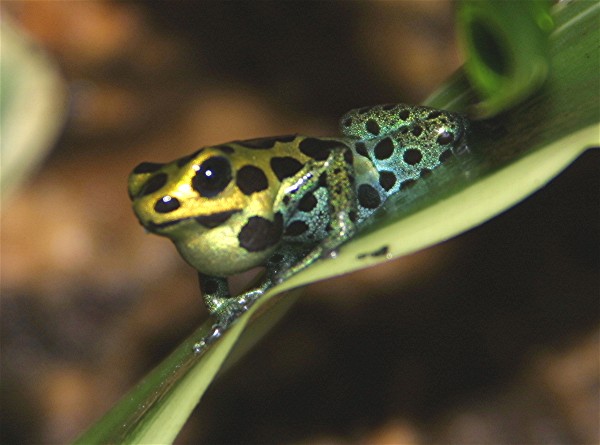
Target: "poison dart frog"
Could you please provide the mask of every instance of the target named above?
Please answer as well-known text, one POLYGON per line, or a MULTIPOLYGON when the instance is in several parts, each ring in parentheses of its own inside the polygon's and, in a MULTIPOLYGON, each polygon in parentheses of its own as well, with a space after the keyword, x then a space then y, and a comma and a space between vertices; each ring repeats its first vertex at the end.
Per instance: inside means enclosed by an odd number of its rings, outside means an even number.
POLYGON ((462 115, 423 106, 392 104, 350 110, 340 120, 341 137, 316 137, 289 135, 231 142, 202 148, 189 155, 165 164, 143 162, 135 168, 129 178, 128 188, 134 211, 140 222, 148 231, 171 239, 184 259, 198 271, 204 300, 210 312, 222 320, 240 311, 271 286, 301 270, 319 258, 334 256, 337 248, 355 234, 358 226, 393 194, 400 193, 466 147, 467 121, 462 115), (259 287, 232 299, 228 290, 227 277, 261 265, 266 267, 265 277, 259 287))

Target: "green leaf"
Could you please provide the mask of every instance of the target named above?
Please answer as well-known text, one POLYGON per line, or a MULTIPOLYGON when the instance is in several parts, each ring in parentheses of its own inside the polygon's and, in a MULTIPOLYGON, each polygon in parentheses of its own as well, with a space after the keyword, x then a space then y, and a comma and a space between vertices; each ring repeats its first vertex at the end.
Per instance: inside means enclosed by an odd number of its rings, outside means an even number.
POLYGON ((285 294, 285 298, 260 300, 234 324, 213 344, 195 353, 197 341, 208 337, 213 331, 213 322, 209 319, 187 339, 121 400, 107 414, 76 440, 75 444, 87 445, 94 444, 120 443, 127 444, 172 443, 207 388, 221 369, 247 350, 284 315, 296 300, 298 292, 285 294), (260 316, 260 325, 253 325, 256 315, 270 305, 270 309, 260 316), (250 325, 242 340, 239 335, 250 325))
MULTIPOLYGON (((550 56, 553 67, 543 88, 513 109, 492 120, 474 122, 470 139, 470 151, 413 188, 410 192, 388 201, 358 236, 343 246, 335 260, 322 260, 266 293, 217 340, 194 353, 194 344, 211 332, 211 321, 207 322, 187 340, 77 442, 82 444, 99 443, 171 443, 187 418, 240 340, 255 342, 294 301, 287 295, 281 296, 282 291, 368 266, 418 250, 454 236, 479 224, 506 210, 547 183, 587 148, 600 145, 600 124, 598 67, 600 63, 597 45, 600 38, 600 3, 581 1, 557 5, 554 9, 555 28, 550 37, 550 56)), ((467 108, 474 96, 463 73, 459 72, 426 102, 432 106, 458 110, 467 108)))
POLYGON ((465 66, 466 72, 475 89, 483 99, 475 108, 478 115, 484 117, 490 117, 520 102, 541 86, 546 79, 550 66, 548 37, 553 27, 553 19, 550 13, 551 3, 547 0, 530 0, 508 1, 486 0, 462 0, 458 5, 458 32, 461 43, 468 57, 465 66))

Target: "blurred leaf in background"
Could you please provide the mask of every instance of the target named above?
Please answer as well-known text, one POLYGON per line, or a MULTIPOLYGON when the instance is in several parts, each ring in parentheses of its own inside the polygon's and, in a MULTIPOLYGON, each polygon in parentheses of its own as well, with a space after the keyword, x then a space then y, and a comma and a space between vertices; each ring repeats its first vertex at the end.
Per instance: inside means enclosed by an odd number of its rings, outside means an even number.
POLYGON ((537 0, 502 2, 491 0, 460 0, 458 4, 457 20, 460 39, 466 56, 465 70, 474 88, 482 99, 472 111, 480 117, 490 117, 516 105, 542 86, 551 68, 548 38, 553 28, 554 20, 551 14, 552 1, 546 0, 537 0))
POLYGON ((56 65, 40 47, 11 23, 9 18, 3 16, 0 22, 0 33, 2 45, 0 69, 0 153, 2 160, 0 164, 0 181, 2 201, 5 201, 9 194, 37 166, 52 147, 66 118, 67 107, 66 88, 56 65))

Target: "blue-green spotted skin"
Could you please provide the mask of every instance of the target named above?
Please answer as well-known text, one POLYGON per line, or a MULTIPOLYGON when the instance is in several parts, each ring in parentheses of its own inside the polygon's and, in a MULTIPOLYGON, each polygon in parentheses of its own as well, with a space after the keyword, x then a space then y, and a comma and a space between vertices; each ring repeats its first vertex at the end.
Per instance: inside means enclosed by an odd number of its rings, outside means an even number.
POLYGON ((453 156, 467 148, 468 121, 461 115, 428 107, 391 104, 351 110, 340 119, 341 137, 314 137, 290 135, 233 142, 202 148, 187 156, 166 164, 142 163, 135 168, 129 179, 129 191, 134 211, 142 225, 149 231, 170 238, 184 259, 199 272, 201 289, 209 310, 221 319, 232 318, 269 287, 301 270, 319 258, 331 256, 342 243, 352 237, 361 223, 382 205, 389 196, 404 192, 453 156), (230 298, 226 277, 257 266, 266 266, 265 278, 257 288, 235 298, 230 298))

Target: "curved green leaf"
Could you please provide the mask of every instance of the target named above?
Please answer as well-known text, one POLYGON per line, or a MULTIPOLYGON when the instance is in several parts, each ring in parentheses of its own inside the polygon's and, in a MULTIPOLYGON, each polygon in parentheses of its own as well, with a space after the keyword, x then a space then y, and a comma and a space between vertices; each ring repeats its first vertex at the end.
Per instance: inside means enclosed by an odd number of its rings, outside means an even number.
POLYGON ((551 2, 546 0, 506 1, 488 0, 462 0, 458 5, 457 21, 460 40, 467 56, 465 67, 466 72, 475 89, 483 99, 474 109, 479 116, 489 117, 515 105, 527 97, 541 86, 546 79, 550 66, 548 37, 553 27, 553 19, 550 13, 551 2))
POLYGON ((299 292, 285 294, 285 298, 264 300, 259 301, 222 335, 218 340, 197 352, 197 342, 210 336, 214 328, 212 320, 208 320, 181 344, 99 421, 73 443, 82 445, 115 443, 124 444, 172 443, 207 388, 221 369, 252 346, 273 324, 277 322, 294 303, 299 292), (260 316, 261 324, 252 325, 257 315, 266 308, 270 309, 260 316), (246 332, 243 339, 238 339, 247 327, 251 335, 246 332))

